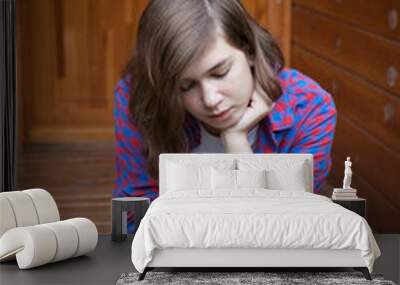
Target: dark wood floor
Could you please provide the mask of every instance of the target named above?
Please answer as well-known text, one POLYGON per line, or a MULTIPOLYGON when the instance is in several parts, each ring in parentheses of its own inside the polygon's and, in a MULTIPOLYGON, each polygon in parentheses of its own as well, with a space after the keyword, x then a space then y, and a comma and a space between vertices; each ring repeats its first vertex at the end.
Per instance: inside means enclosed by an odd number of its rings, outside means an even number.
POLYGON ((61 219, 66 219, 76 217, 85 217, 91 219, 97 226, 99 233, 111 233, 111 199, 115 172, 114 167, 114 146, 112 141, 108 142, 67 143, 63 144, 33 144, 24 147, 24 151, 18 155, 17 172, 17 189, 22 190, 30 188, 43 188, 50 192, 54 198, 59 208, 61 219))

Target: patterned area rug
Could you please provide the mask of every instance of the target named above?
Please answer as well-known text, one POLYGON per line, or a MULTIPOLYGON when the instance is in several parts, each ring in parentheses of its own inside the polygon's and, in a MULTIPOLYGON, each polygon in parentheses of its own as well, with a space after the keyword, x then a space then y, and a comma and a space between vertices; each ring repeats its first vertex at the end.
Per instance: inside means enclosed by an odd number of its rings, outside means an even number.
POLYGON ((132 273, 122 274, 116 285, 153 284, 161 285, 166 284, 178 285, 191 284, 211 284, 215 285, 220 284, 226 285, 263 284, 279 285, 306 284, 326 284, 331 285, 336 284, 340 285, 351 284, 380 284, 395 285, 394 282, 383 279, 382 275, 371 274, 372 281, 366 280, 361 272, 155 272, 149 271, 144 280, 138 281, 139 273, 132 273))

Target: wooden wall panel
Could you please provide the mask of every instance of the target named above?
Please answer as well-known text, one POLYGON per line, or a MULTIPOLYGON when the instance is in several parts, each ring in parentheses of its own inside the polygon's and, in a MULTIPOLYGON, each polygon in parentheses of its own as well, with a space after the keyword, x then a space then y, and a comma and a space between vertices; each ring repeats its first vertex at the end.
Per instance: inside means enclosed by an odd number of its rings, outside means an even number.
POLYGON ((71 141, 93 139, 114 139, 113 117, 113 90, 129 57, 133 47, 138 20, 148 0, 133 1, 129 0, 108 1, 104 0, 20 0, 17 18, 20 35, 18 56, 21 66, 19 80, 19 96, 22 100, 24 136, 24 142, 38 142, 71 141))
POLYGON ((85 217, 91 219, 96 225, 99 233, 110 233, 111 229, 111 199, 114 180, 114 143, 111 141, 98 141, 83 143, 31 144, 26 146, 23 155, 19 155, 18 164, 17 190, 33 188, 43 188, 50 192, 57 204, 60 213, 61 219, 66 219, 76 217, 85 217))
POLYGON ((360 30, 353 27, 320 15, 296 5, 293 9, 293 41, 299 45, 317 53, 346 68, 349 69, 390 92, 400 96, 400 79, 397 73, 400 72, 400 43, 395 41, 391 41, 360 30))
POLYGON ((60 214, 60 219, 63 220, 69 219, 77 217, 84 217, 89 219, 94 222, 96 226, 99 233, 106 234, 111 234, 111 195, 75 195, 73 196, 55 196, 54 198, 58 206, 60 214))
MULTIPOLYGON (((344 116, 339 116, 336 129, 336 137, 334 143, 334 148, 333 152, 342 156, 344 162, 346 153, 349 156, 353 157, 354 172, 354 176, 359 176, 363 178, 373 187, 375 191, 388 200, 395 207, 400 211, 400 192, 396 190, 400 188, 400 181, 398 177, 400 166, 400 156, 394 153, 380 144, 379 141, 372 139, 368 134, 364 132, 356 125, 344 116)), ((397 229, 400 233, 400 222, 397 229)), ((359 189, 361 195, 364 189, 359 189)), ((357 188, 357 184, 352 186, 357 188)))
POLYGON ((333 164, 329 182, 336 187, 342 185, 344 169, 344 161, 347 156, 352 156, 354 174, 352 186, 357 189, 359 196, 367 198, 367 218, 374 231, 380 233, 399 233, 400 201, 398 173, 400 169, 400 88, 398 73, 400 69, 400 50, 399 31, 396 24, 389 27, 387 22, 381 23, 389 11, 396 14, 400 3, 388 0, 380 1, 361 1, 357 0, 341 1, 294 0, 292 19, 292 42, 291 53, 293 66, 316 80, 333 95, 338 112, 338 118, 332 152, 333 156, 333 164))
POLYGON ((366 31, 386 36, 395 40, 400 40, 400 1, 396 0, 349 0, 343 1, 321 0, 296 0, 296 4, 338 19, 340 22, 351 24, 366 31))
MULTIPOLYGON (((372 186, 362 177, 356 173, 354 174, 352 184, 356 185, 359 192, 359 195, 367 200, 366 207, 367 209, 366 214, 367 220, 374 233, 399 233, 399 225, 398 221, 400 220, 400 212, 398 207, 392 203, 372 186)), ((330 182, 334 185, 341 185, 343 181, 344 165, 345 157, 341 154, 332 153, 332 162, 333 168, 339 171, 333 171, 330 176, 330 182)))
POLYGON ((390 149, 396 154, 400 153, 400 99, 392 95, 381 88, 377 87, 360 77, 334 64, 329 61, 310 52, 296 45, 292 46, 292 59, 295 66, 300 66, 302 71, 318 82, 328 91, 333 95, 337 109, 340 115, 344 115, 355 122, 383 144, 385 147, 390 149))
POLYGON ((274 0, 242 0, 242 2, 251 16, 255 19, 264 27, 270 31, 277 41, 281 48, 285 58, 286 65, 290 66, 290 58, 291 24, 291 0, 278 1, 274 0))

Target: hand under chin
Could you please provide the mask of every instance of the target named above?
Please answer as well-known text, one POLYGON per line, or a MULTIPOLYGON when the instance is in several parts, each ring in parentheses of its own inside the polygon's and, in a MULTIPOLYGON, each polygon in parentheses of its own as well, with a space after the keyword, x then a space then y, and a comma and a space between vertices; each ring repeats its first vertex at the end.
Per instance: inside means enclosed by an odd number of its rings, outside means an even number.
POLYGON ((230 127, 224 129, 223 133, 236 133, 240 135, 245 135, 265 117, 271 110, 270 106, 263 100, 259 96, 257 97, 253 96, 249 103, 249 106, 247 106, 243 109, 237 112, 238 116, 237 120, 232 120, 236 122, 230 127))

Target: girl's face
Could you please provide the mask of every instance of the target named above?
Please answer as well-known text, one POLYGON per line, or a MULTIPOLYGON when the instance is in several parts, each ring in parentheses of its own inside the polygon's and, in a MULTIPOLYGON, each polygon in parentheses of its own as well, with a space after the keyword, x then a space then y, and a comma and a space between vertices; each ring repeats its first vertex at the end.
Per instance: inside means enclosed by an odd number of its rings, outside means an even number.
POLYGON ((218 134, 222 131, 236 124, 245 112, 254 88, 254 80, 251 70, 252 62, 246 57, 245 53, 229 44, 225 39, 222 32, 217 31, 215 39, 208 45, 203 54, 196 58, 184 73, 179 85, 179 89, 185 110, 203 123, 204 127, 213 133, 218 134))

